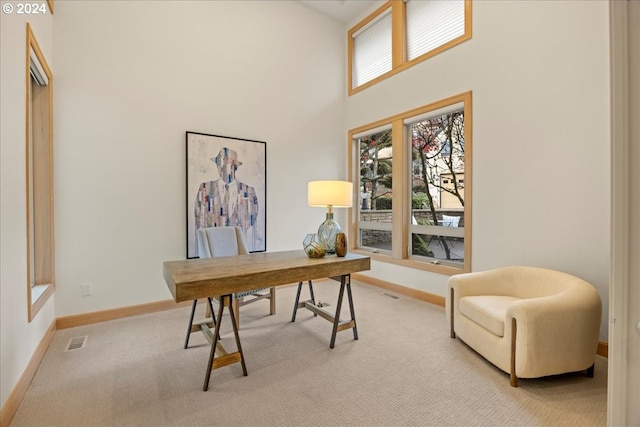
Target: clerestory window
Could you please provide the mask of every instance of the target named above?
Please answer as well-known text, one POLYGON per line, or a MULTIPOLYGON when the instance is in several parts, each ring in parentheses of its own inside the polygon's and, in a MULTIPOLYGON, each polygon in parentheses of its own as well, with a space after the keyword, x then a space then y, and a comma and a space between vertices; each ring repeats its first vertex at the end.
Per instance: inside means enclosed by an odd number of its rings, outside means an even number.
POLYGON ((390 0, 355 26, 348 32, 349 84, 349 96, 382 80, 471 38, 471 0, 390 0))

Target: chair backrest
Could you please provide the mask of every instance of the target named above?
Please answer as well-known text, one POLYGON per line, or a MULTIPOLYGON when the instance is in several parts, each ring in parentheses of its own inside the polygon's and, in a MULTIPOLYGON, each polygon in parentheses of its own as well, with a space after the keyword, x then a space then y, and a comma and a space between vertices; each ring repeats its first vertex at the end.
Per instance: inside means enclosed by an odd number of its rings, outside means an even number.
POLYGON ((202 228, 197 230, 197 238, 198 254, 200 258, 205 258, 240 255, 249 253, 245 244, 241 228, 237 226, 225 226, 219 227, 202 228))
POLYGON ((443 226, 452 227, 458 227, 459 225, 460 216, 451 216, 442 214, 442 224, 443 226))

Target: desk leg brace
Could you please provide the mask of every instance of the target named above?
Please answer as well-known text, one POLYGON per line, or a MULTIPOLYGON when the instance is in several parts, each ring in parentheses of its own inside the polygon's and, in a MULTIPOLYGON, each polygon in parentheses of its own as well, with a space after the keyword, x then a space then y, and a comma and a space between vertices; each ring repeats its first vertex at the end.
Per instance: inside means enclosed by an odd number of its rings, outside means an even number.
POLYGON ((225 295, 220 297, 220 301, 218 315, 218 320, 215 324, 215 328, 205 378, 203 390, 207 392, 212 370, 234 363, 241 362, 244 377, 248 375, 242 350, 235 317, 234 311, 231 306, 232 299, 232 295, 225 295), (226 305, 230 314, 233 330, 237 347, 237 351, 233 353, 227 353, 222 346, 218 344, 220 327, 222 320, 223 310, 226 305), (215 357, 217 347, 220 347, 221 356, 215 357))
POLYGON ((330 348, 334 348, 337 333, 346 329, 353 329, 354 340, 358 340, 357 330, 353 300, 350 283, 350 274, 340 276, 339 280, 337 276, 332 278, 341 282, 335 314, 329 312, 323 307, 316 306, 311 280, 309 283, 311 299, 303 302, 299 302, 300 294, 303 282, 299 282, 292 318, 291 322, 295 322, 297 310, 303 307, 313 312, 315 316, 320 316, 333 324, 332 333, 330 344, 330 348), (351 318, 351 321, 340 321, 340 315, 345 290, 346 288, 349 305, 351 318))

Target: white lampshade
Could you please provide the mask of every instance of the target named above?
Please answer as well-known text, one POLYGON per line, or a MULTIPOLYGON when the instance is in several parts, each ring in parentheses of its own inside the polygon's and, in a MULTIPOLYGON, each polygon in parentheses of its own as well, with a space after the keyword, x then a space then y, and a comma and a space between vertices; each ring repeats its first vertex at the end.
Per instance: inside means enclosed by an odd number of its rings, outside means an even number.
POLYGON ((320 206, 325 207, 329 206, 338 207, 352 207, 353 191, 353 186, 352 182, 332 180, 327 180, 325 181, 310 181, 308 184, 308 206, 320 206))

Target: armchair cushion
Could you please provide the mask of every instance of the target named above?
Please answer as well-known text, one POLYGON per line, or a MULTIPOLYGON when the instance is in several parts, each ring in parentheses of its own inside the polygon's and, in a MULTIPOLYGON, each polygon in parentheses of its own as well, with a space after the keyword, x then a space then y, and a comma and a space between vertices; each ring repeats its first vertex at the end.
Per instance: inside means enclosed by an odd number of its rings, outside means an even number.
POLYGON ((512 302, 519 300, 519 298, 508 296, 489 295, 487 296, 468 296, 460 299, 460 311, 463 315, 477 323, 495 335, 500 337, 504 336, 504 330, 505 314, 507 309, 512 302))

